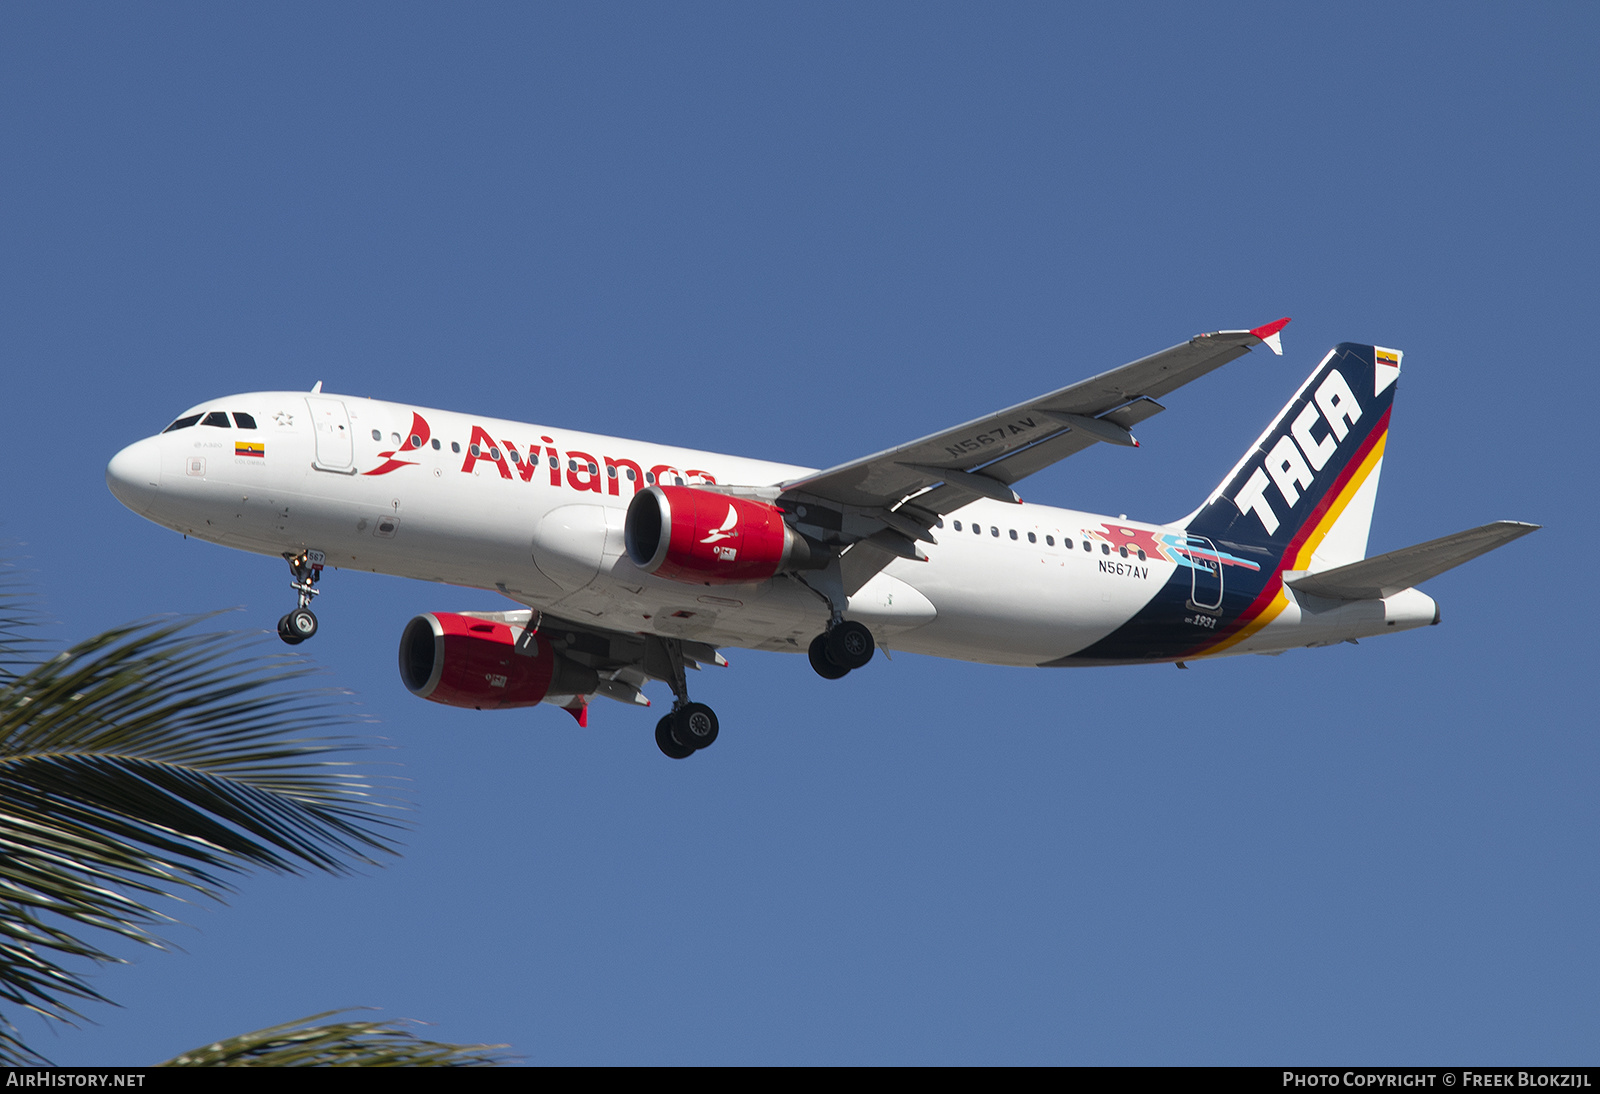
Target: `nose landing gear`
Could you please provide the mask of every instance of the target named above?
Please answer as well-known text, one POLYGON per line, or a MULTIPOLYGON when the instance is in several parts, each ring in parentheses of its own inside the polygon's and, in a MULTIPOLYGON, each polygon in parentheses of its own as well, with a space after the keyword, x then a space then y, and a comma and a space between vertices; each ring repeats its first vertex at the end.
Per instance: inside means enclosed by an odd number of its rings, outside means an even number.
POLYGON ((277 628, 280 639, 290 645, 296 645, 314 636, 318 628, 318 620, 308 606, 319 591, 316 587, 326 558, 322 551, 304 551, 297 554, 285 553, 291 571, 291 585, 298 595, 298 607, 279 619, 277 628))
POLYGON ((863 624, 853 621, 839 621, 822 634, 817 635, 809 645, 808 654, 811 665, 818 674, 826 679, 838 679, 870 662, 875 652, 875 641, 869 629, 863 624))

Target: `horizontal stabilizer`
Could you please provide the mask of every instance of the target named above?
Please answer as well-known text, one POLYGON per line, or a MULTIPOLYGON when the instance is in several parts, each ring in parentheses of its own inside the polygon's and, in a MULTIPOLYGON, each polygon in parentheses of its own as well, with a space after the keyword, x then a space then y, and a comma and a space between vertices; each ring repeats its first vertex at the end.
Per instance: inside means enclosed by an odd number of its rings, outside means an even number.
POLYGON ((1498 521, 1486 525, 1325 571, 1285 577, 1285 584, 1302 593, 1337 600, 1382 599, 1427 580, 1538 529, 1539 525, 1510 521, 1498 521))

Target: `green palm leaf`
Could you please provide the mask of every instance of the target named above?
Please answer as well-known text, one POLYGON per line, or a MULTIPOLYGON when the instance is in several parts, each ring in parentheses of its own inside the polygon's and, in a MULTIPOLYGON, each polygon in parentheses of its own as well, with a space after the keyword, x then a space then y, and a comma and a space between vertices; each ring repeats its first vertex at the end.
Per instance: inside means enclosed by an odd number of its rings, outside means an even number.
MULTIPOLYGON (((372 784, 333 755, 358 745, 326 734, 352 720, 331 695, 296 686, 312 669, 284 653, 268 653, 239 635, 193 633, 190 620, 121 627, 80 643, 53 658, 0 673, 0 1006, 23 1007, 62 1021, 76 1016, 73 1002, 101 998, 81 975, 58 964, 63 959, 115 960, 78 934, 87 927, 159 947, 153 926, 169 918, 152 905, 161 900, 198 895, 221 897, 228 876, 252 867, 292 873, 310 869, 340 872, 393 848, 382 833, 394 826, 372 784)), ((25 631, 10 600, 0 594, 0 648, 13 648, 25 631)), ((0 1029, 0 1064, 38 1060, 16 1037, 0 1029)))
POLYGON ((158 1066, 166 1067, 321 1066, 407 1067, 424 1066, 465 1067, 498 1066, 512 1059, 496 1051, 506 1045, 460 1045, 422 1040, 398 1023, 347 1021, 318 1025, 312 1024, 340 1012, 330 1011, 286 1024, 238 1036, 187 1052, 158 1066))
POLYGON ((38 621, 30 591, 13 564, 0 562, 0 681, 13 677, 26 666, 36 662, 40 643, 32 634, 38 621))

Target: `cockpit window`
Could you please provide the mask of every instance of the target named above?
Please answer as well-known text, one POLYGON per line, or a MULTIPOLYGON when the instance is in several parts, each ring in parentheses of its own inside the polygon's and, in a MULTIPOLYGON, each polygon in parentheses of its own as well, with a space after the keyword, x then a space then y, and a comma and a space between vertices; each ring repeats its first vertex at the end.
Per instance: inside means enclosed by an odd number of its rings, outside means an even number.
POLYGON ((257 428, 256 422, 251 414, 240 412, 233 412, 233 418, 238 428, 253 430, 257 428))
POLYGON ((205 426, 210 426, 224 428, 231 428, 228 418, 226 413, 218 411, 206 414, 201 424, 205 426))
POLYGON ((162 432, 170 432, 190 427, 198 423, 202 415, 197 414, 177 419, 162 432))

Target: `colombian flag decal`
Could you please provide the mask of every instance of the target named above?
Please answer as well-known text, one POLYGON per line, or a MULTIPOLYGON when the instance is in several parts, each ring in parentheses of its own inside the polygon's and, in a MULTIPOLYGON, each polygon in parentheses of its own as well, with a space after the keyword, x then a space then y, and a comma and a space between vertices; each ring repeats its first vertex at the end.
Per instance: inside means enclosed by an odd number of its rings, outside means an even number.
POLYGON ((236 442, 234 455, 244 457, 264 457, 264 442, 236 442))

